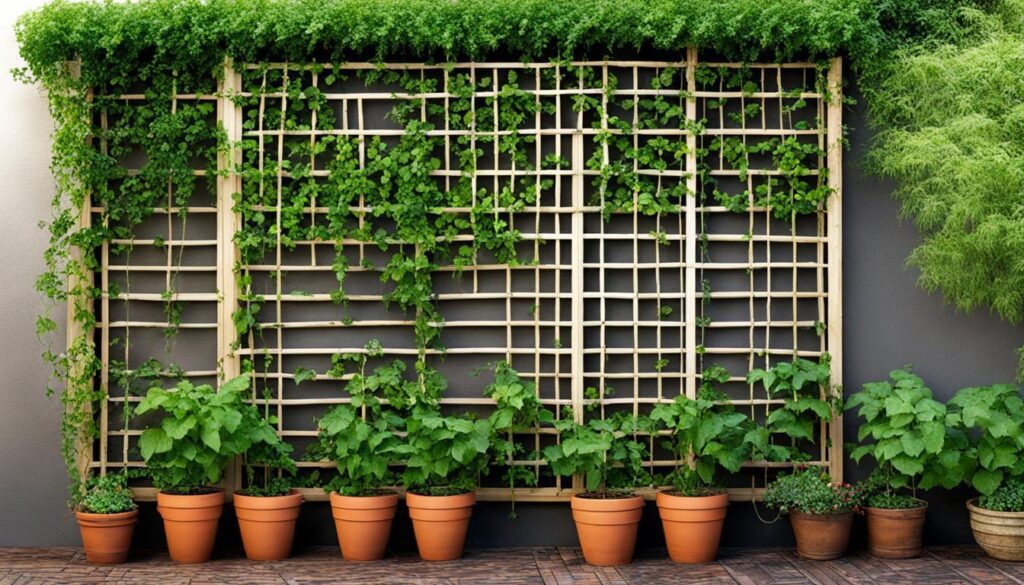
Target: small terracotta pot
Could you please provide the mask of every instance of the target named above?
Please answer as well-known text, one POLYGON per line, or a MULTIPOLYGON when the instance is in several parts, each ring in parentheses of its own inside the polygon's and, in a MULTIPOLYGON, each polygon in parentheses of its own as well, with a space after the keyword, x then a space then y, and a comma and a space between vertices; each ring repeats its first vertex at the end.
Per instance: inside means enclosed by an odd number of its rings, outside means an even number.
POLYGON ((966 502, 970 515, 971 528, 976 541, 987 554, 993 558, 1005 561, 1024 561, 1024 512, 1003 512, 988 510, 978 507, 976 498, 966 502))
POLYGON ((129 552, 134 528, 137 521, 138 509, 126 512, 110 514, 101 514, 76 511, 76 518, 79 525, 87 562, 97 564, 112 564, 125 562, 129 552))
POLYGON ((157 492, 157 509, 163 520, 171 560, 181 563, 199 563, 209 561, 213 551, 219 519, 222 513, 224 501, 224 489, 218 489, 212 493, 193 495, 177 495, 157 492))
POLYGON ((659 492, 656 499, 661 519, 670 558, 677 563, 692 564, 710 563, 716 558, 723 526, 729 502, 728 493, 694 497, 679 496, 664 492, 659 492))
POLYGON ((639 495, 619 498, 591 498, 574 495, 571 500, 572 511, 585 560, 591 565, 608 566, 624 564, 631 562, 635 546, 638 524, 642 516, 643 500, 639 495))
POLYGON ((464 494, 449 496, 429 496, 411 493, 407 493, 406 500, 420 556, 423 560, 434 561, 444 561, 458 559, 462 554, 472 508, 475 504, 475 491, 464 494))
POLYGON ((916 508, 898 509, 866 508, 866 516, 869 553, 880 558, 896 559, 913 558, 919 556, 922 550, 922 539, 927 507, 927 503, 922 500, 918 500, 922 505, 916 508))
POLYGON ((848 548, 853 518, 853 512, 821 515, 805 513, 791 510, 789 513, 796 541, 797 554, 802 557, 814 560, 830 560, 843 556, 848 548))
POLYGON ((363 497, 345 496, 332 492, 329 496, 342 556, 347 561, 373 561, 382 559, 386 552, 393 520, 397 508, 398 494, 390 494, 363 497))
POLYGON ((286 559, 291 555, 296 521, 299 515, 303 499, 300 493, 293 489, 287 495, 267 497, 249 496, 235 493, 233 500, 247 559, 265 561, 286 559))

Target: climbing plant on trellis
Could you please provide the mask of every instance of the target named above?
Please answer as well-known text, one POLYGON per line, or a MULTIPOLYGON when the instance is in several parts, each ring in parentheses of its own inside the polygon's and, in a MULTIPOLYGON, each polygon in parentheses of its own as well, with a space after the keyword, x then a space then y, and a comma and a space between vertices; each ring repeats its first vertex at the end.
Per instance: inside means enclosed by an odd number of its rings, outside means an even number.
MULTIPOLYGON (((314 419, 347 397, 342 390, 346 357, 369 353, 366 368, 408 384, 409 392, 440 392, 443 408, 486 412, 492 403, 471 371, 503 359, 534 384, 540 400, 556 419, 640 415, 679 394, 696 395, 704 369, 720 364, 731 374, 722 388, 734 403, 761 421, 781 401, 746 383, 745 372, 796 357, 831 356, 832 384, 841 384, 841 62, 769 64, 703 63, 692 48, 679 62, 609 61, 530 63, 225 65, 222 80, 184 80, 169 96, 94 92, 95 147, 110 166, 105 193, 93 193, 82 224, 109 230, 87 262, 102 293, 96 302, 97 439, 77 454, 83 468, 142 467, 135 444, 146 421, 124 416, 125 408, 154 379, 182 377, 206 382, 253 371, 255 400, 275 415, 278 431, 301 455, 317 434, 314 419), (150 135, 134 131, 146 115, 154 121, 150 135), (141 194, 121 210, 116 194, 141 194), (167 175, 184 158, 192 172, 167 175)), ((553 427, 516 434, 519 455, 507 463, 532 479, 516 499, 565 499, 575 486, 546 472, 542 449, 559 440, 553 427)), ((812 463, 841 478, 841 423, 821 424, 817 442, 801 446, 812 463)), ((791 463, 750 462, 730 487, 735 498, 750 498, 774 471, 791 463)), ((482 480, 481 498, 505 499, 509 493, 498 469, 482 480)), ((677 465, 650 436, 648 466, 656 474, 677 465)), ((303 459, 298 484, 311 486, 328 462, 303 459)))

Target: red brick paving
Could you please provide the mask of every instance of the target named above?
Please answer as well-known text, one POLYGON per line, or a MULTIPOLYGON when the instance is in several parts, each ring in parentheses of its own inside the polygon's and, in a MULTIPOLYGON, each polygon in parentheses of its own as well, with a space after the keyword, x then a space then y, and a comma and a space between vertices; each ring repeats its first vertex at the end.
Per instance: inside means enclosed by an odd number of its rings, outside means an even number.
POLYGON ((343 562, 335 548, 320 548, 304 551, 287 561, 263 563, 249 561, 237 555, 226 555, 204 565, 175 565, 164 552, 136 554, 127 564, 112 566, 93 566, 86 563, 80 548, 0 548, 0 585, 117 583, 127 585, 209 585, 235 583, 258 585, 365 585, 388 584, 432 585, 650 585, 686 583, 756 585, 815 583, 825 585, 864 584, 1024 584, 1024 564, 1005 563, 988 558, 975 546, 929 548, 921 558, 899 561, 876 559, 863 552, 833 561, 809 561, 798 558, 792 551, 773 549, 736 549, 723 551, 718 562, 700 566, 680 566, 661 556, 644 556, 631 564, 613 568, 594 567, 584 563, 577 548, 524 548, 469 551, 462 560, 444 563, 426 563, 413 556, 393 557, 380 562, 359 564, 343 562))

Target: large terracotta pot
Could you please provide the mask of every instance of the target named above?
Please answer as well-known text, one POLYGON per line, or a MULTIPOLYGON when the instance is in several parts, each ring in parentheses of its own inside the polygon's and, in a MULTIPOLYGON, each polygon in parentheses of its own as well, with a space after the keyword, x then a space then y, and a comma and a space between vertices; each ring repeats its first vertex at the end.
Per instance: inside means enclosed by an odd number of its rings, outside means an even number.
POLYGON ((81 535, 87 561, 96 564, 107 564, 122 563, 126 561, 130 547, 134 528, 137 521, 138 509, 126 512, 110 514, 99 514, 76 511, 76 518, 80 527, 81 535))
POLYGON ((224 489, 218 489, 210 493, 194 495, 177 495, 157 492, 157 509, 163 520, 170 556, 175 561, 181 563, 199 563, 209 561, 213 551, 219 519, 222 513, 224 501, 224 489))
POLYGON ((830 560, 843 556, 848 548, 853 518, 853 512, 821 515, 805 513, 791 510, 789 513, 795 536, 798 556, 814 560, 830 560))
POLYGON ((301 494, 296 490, 291 490, 288 495, 267 497, 249 496, 235 493, 233 500, 247 559, 265 561, 286 559, 291 555, 296 521, 299 515, 303 499, 301 494))
POLYGON ((875 557, 894 559, 914 558, 920 555, 922 550, 922 539, 927 507, 927 503, 922 500, 916 500, 922 504, 917 508, 897 509, 866 508, 866 515, 869 552, 875 557))
POLYGON ((677 563, 692 564, 708 563, 714 561, 717 555, 722 530, 729 502, 729 498, 727 493, 696 497, 677 496, 667 492, 659 492, 656 499, 661 519, 670 558, 677 563))
POLYGON ((633 496, 617 498, 596 498, 574 495, 571 500, 572 511, 585 560, 592 565, 607 566, 625 564, 631 562, 635 546, 638 524, 642 516, 643 500, 641 496, 633 496))
POLYGON ((977 506, 977 499, 967 501, 972 530, 975 540, 988 555, 996 559, 1006 561, 1024 561, 1024 512, 1001 512, 983 509, 977 506))
POLYGON ((413 526, 420 557, 429 561, 442 561, 453 560, 461 557, 472 509, 475 504, 475 491, 464 494, 449 496, 429 496, 411 493, 407 493, 406 500, 413 526))
POLYGON ((382 559, 386 552, 393 520, 397 508, 398 494, 389 494, 365 497, 345 496, 332 492, 329 496, 342 556, 347 561, 372 561, 382 559))

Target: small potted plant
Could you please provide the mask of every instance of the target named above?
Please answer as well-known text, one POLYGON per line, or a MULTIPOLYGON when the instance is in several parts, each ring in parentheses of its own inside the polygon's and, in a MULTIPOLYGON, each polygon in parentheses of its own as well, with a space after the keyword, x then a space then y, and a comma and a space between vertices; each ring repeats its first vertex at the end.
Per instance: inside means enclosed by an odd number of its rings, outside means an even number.
POLYGON ((701 388, 695 400, 680 394, 672 403, 656 405, 650 416, 657 429, 668 432, 664 445, 682 465, 677 465, 667 478, 674 488, 657 493, 657 502, 670 558, 675 562, 688 564, 707 563, 715 560, 729 501, 728 493, 723 489, 722 472, 737 472, 752 451, 746 437, 752 423, 744 414, 735 412, 725 396, 713 389, 713 384, 728 381, 729 373, 719 366, 713 366, 703 371, 701 388))
POLYGON ((179 382, 172 391, 158 386, 150 388, 136 409, 136 415, 159 411, 163 416, 159 425, 144 429, 139 441, 140 452, 147 465, 147 472, 157 490, 157 509, 163 519, 170 555, 175 562, 196 563, 208 561, 211 555, 224 502, 224 490, 215 486, 220 480, 227 465, 257 442, 274 434, 264 420, 253 421, 244 415, 249 410, 242 397, 248 393, 250 375, 244 374, 223 384, 219 392, 209 385, 194 386, 188 380, 179 382))
POLYGON ((945 442, 946 430, 946 406, 933 399, 931 391, 920 378, 907 368, 890 372, 890 380, 865 384, 862 390, 848 399, 847 409, 855 408, 864 421, 858 431, 859 445, 854 445, 850 457, 859 463, 865 455, 875 460, 876 468, 869 480, 863 484, 869 550, 872 555, 883 558, 912 558, 920 555, 927 503, 916 497, 918 488, 926 489, 937 484, 942 474, 934 473, 945 442))
POLYGON ((388 468, 401 442, 397 432, 403 428, 404 420, 395 410, 384 405, 375 393, 394 384, 402 384, 400 376, 394 375, 395 364, 379 367, 371 376, 366 374, 367 359, 383 355, 379 343, 374 340, 367 344, 364 353, 336 355, 330 375, 340 378, 345 375, 348 363, 357 367, 345 387, 351 402, 336 405, 318 421, 318 441, 307 454, 317 459, 326 459, 335 463, 338 474, 324 489, 329 495, 341 553, 346 561, 372 561, 384 558, 398 501, 397 493, 384 487, 394 484, 394 475, 388 468))
POLYGON ((269 412, 270 397, 265 394, 262 415, 255 404, 244 404, 242 426, 253 430, 252 444, 243 455, 243 461, 246 472, 247 486, 233 494, 233 502, 247 559, 269 561, 286 559, 291 555, 296 524, 303 500, 301 493, 291 487, 291 479, 297 468, 290 456, 293 448, 281 439, 273 429, 278 419, 269 412))
POLYGON ((828 474, 818 468, 808 467, 779 477, 768 485, 764 497, 764 503, 789 514, 795 536, 798 556, 814 560, 828 560, 838 558, 844 555, 848 547, 854 513, 860 509, 861 497, 859 489, 849 484, 832 482, 828 474))
POLYGON ((489 420, 476 418, 469 414, 447 416, 441 413, 438 400, 446 384, 437 371, 420 366, 418 381, 395 386, 398 395, 388 396, 389 403, 407 409, 405 441, 396 447, 396 453, 406 459, 402 479, 420 558, 431 561, 446 561, 461 558, 473 506, 476 501, 477 478, 488 469, 493 432, 489 420))
POLYGON ((966 481, 978 491, 980 496, 967 502, 973 534, 977 542, 989 556, 999 560, 1024 561, 1024 430, 1021 425, 1024 415, 1024 405, 1018 387, 1008 384, 997 384, 991 386, 966 388, 959 391, 949 402, 948 424, 951 430, 950 449, 941 456, 944 477, 953 482, 966 481))
POLYGON ((102 564, 122 563, 126 561, 130 548, 133 532, 137 519, 138 511, 127 484, 126 475, 121 473, 89 478, 86 490, 76 510, 76 518, 79 524, 87 561, 91 563, 102 564))
POLYGON ((651 476, 643 465, 646 446, 633 438, 635 433, 644 429, 644 421, 622 412, 607 419, 593 418, 583 424, 576 422, 570 409, 566 409, 564 418, 554 423, 560 437, 559 444, 548 446, 544 451, 545 457, 555 474, 563 476, 582 475, 585 481, 585 491, 572 496, 571 507, 585 561, 594 565, 610 566, 628 563, 632 560, 639 521, 642 514, 643 498, 632 491, 639 486, 651 484, 651 476))

